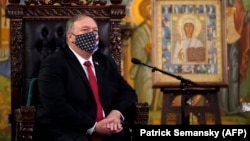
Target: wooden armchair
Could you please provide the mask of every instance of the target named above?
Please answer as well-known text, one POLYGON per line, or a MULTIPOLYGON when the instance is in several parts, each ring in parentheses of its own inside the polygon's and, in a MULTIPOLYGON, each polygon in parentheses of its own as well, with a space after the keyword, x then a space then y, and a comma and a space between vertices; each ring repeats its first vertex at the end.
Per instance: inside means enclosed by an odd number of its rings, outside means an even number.
MULTIPOLYGON (((116 61, 118 69, 121 71, 121 56, 122 52, 121 43, 121 21, 125 14, 125 5, 121 5, 122 0, 110 0, 110 4, 107 4, 107 0, 88 0, 84 1, 76 0, 26 0, 24 4, 19 4, 19 0, 9 0, 9 3, 6 8, 6 15, 10 20, 10 39, 11 61, 11 113, 9 118, 12 128, 12 141, 28 141, 32 140, 32 133, 34 124, 35 106, 26 106, 28 90, 29 84, 32 78, 37 77, 40 61, 47 56, 61 48, 65 47, 64 38, 64 28, 67 19, 77 13, 86 13, 92 15, 97 21, 100 33, 100 51, 106 54, 110 54, 116 61)), ((148 120, 148 103, 138 103, 134 124, 147 124, 148 120)), ((35 101, 31 104, 34 105, 35 101)))

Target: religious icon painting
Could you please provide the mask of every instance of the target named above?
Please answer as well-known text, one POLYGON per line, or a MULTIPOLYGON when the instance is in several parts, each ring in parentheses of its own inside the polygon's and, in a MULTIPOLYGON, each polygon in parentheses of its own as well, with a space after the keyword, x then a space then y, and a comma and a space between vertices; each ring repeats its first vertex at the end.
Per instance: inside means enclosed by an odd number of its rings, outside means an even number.
MULTIPOLYGON (((152 35, 153 39, 152 60, 152 64, 158 68, 171 74, 191 80, 203 86, 227 86, 227 51, 225 37, 225 10, 226 2, 222 0, 153 0, 152 18, 153 24, 153 30, 152 35)), ((160 72, 153 72, 153 85, 156 87, 179 86, 180 81, 171 75, 167 75, 160 72)))

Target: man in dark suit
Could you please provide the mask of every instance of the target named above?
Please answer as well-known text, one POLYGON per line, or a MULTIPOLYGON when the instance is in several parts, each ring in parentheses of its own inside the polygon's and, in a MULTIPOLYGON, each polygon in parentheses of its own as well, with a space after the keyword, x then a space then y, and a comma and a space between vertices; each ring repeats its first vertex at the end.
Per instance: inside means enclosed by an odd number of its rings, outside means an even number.
POLYGON ((38 80, 39 91, 41 104, 37 106, 36 122, 34 132, 34 139, 40 141, 92 141, 92 137, 95 136, 101 137, 101 141, 121 141, 123 138, 122 134, 124 129, 123 127, 123 123, 131 120, 131 112, 135 110, 135 104, 137 101, 137 97, 135 91, 127 83, 123 78, 118 70, 115 62, 112 58, 101 53, 97 52, 99 39, 98 36, 98 29, 97 24, 94 19, 89 16, 80 14, 75 16, 68 20, 66 27, 66 40, 68 47, 57 52, 49 56, 42 62, 39 73, 38 80), (101 121, 96 119, 98 106, 94 96, 88 79, 89 77, 86 66, 84 66, 85 61, 89 61, 91 65, 97 80, 99 95, 101 105, 102 117, 101 121))

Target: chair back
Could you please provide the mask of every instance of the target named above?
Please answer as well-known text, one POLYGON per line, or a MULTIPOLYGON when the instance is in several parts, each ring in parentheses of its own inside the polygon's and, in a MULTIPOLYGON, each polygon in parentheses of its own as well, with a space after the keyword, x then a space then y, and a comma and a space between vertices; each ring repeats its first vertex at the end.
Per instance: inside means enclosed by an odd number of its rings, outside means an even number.
MULTIPOLYGON (((21 4, 19 0, 9 0, 9 3, 6 7, 6 15, 10 20, 10 47, 11 55, 10 53, 11 65, 11 107, 10 122, 12 125, 12 137, 13 141, 17 138, 16 127, 17 122, 15 119, 15 111, 21 107, 26 105, 27 101, 30 105, 33 105, 32 101, 28 101, 27 100, 31 80, 37 77, 41 61, 49 55, 66 46, 64 32, 67 19, 78 13, 84 13, 93 17, 97 22, 99 29, 100 46, 99 50, 105 54, 109 54, 113 57, 117 64, 118 70, 121 70, 121 22, 125 15, 125 5, 122 5, 122 0, 110 0, 110 3, 106 0, 87 0, 83 1, 77 0, 27 0, 21 4)), ((24 140, 21 136, 19 140, 24 140)))

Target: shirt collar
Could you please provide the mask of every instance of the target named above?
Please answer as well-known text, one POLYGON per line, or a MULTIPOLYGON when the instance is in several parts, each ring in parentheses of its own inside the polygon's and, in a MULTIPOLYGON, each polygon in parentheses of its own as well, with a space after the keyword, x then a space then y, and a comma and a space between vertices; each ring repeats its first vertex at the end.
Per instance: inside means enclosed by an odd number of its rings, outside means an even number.
POLYGON ((69 47, 70 49, 76 57, 80 63, 80 64, 84 64, 85 61, 90 61, 92 65, 93 66, 94 66, 92 56, 90 56, 89 60, 87 60, 82 57, 78 54, 72 49, 69 47))

